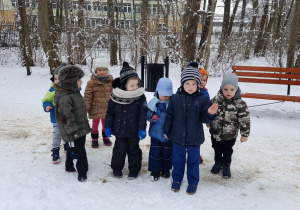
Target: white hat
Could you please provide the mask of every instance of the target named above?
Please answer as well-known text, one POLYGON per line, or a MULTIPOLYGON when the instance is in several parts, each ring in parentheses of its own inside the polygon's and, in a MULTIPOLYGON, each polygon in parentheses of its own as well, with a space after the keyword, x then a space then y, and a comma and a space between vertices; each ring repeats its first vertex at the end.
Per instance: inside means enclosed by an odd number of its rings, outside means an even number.
POLYGON ((109 69, 109 65, 108 61, 100 58, 96 58, 94 63, 94 67, 95 71, 97 67, 98 68, 102 67, 108 69, 109 69))

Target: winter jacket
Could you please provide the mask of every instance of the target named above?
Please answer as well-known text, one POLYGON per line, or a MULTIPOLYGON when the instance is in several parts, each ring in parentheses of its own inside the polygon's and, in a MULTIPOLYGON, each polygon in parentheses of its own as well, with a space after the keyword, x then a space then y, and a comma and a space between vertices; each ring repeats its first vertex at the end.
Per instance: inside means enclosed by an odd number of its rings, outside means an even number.
MULTIPOLYGON (((150 136, 159 140, 162 142, 166 142, 168 140, 164 138, 163 128, 164 124, 167 113, 166 103, 157 103, 155 107, 156 107, 156 111, 155 112, 149 108, 148 109, 147 116, 147 120, 150 122, 149 135, 150 136), (159 119, 158 121, 154 122, 153 121, 151 118, 153 114, 157 115, 159 119)), ((157 97, 156 94, 155 97, 157 97)))
POLYGON ((238 90, 235 96, 231 99, 226 99, 223 95, 221 89, 216 96, 211 100, 210 104, 217 103, 218 107, 215 120, 212 122, 209 130, 211 135, 218 141, 225 140, 232 140, 238 136, 238 131, 240 130, 242 136, 248 137, 250 132, 250 115, 246 103, 241 99, 240 94, 240 90, 238 90))
POLYGON ((73 137, 74 137, 73 133, 78 131, 78 138, 84 136, 90 132, 89 122, 87 118, 86 106, 83 98, 79 91, 69 90, 71 89, 64 88, 58 85, 54 85, 56 92, 54 99, 56 105, 55 114, 57 122, 58 127, 62 138, 63 139, 68 142, 74 141, 73 137))
POLYGON ((204 87, 204 88, 201 89, 201 90, 207 99, 209 103, 210 101, 210 97, 208 91, 208 89, 204 87))
POLYGON ((108 103, 108 106, 105 119, 105 128, 112 128, 112 134, 117 137, 124 138, 138 138, 139 130, 146 130, 147 122, 146 124, 147 106, 146 98, 144 94, 144 89, 140 88, 134 91, 125 91, 118 88, 112 90, 111 98, 108 103))
POLYGON ((51 123, 56 123, 55 112, 55 106, 54 102, 55 90, 53 86, 54 83, 52 82, 49 89, 43 99, 42 99, 44 111, 50 113, 50 119, 51 123), (46 107, 49 106, 53 108, 51 109, 49 110, 51 111, 46 111, 46 107))
POLYGON ((84 98, 86 105, 87 111, 89 115, 89 119, 104 119, 106 114, 107 106, 110 96, 112 89, 112 84, 113 78, 110 74, 104 84, 103 82, 102 82, 93 75, 92 75, 90 80, 87 83, 87 85, 84 94, 84 98))
POLYGON ((172 142, 177 144, 181 146, 197 146, 201 145, 204 141, 204 133, 202 123, 211 123, 215 116, 208 113, 209 103, 205 97, 203 93, 198 90, 194 93, 190 95, 184 91, 182 87, 180 87, 175 95, 172 96, 169 106, 167 110, 167 116, 163 127, 164 132, 172 142))

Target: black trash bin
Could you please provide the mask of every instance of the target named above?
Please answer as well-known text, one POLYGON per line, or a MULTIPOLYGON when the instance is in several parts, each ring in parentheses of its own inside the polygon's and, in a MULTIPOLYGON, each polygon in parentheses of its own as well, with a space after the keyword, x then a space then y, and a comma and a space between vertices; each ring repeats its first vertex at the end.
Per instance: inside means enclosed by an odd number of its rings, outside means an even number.
POLYGON ((164 68, 165 64, 153 64, 149 63, 151 64, 146 64, 146 79, 145 90, 151 92, 155 92, 157 83, 160 78, 164 77, 164 68))

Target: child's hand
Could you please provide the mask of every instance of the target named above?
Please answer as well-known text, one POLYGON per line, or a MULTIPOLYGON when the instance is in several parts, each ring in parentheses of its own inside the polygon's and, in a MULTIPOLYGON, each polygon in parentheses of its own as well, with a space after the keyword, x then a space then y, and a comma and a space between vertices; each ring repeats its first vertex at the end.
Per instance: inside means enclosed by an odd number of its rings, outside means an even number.
POLYGON ((48 112, 53 108, 51 106, 47 106, 45 110, 48 112))
POLYGON ((165 133, 164 136, 167 140, 168 138, 168 137, 165 133))
POLYGON ((247 141, 248 139, 248 137, 244 137, 242 136, 240 140, 242 143, 247 141))
POLYGON ((206 125, 207 128, 210 128, 210 124, 208 122, 206 125))
POLYGON ((214 103, 215 104, 212 104, 208 110, 208 113, 212 115, 215 114, 216 114, 216 113, 218 109, 218 104, 214 103))

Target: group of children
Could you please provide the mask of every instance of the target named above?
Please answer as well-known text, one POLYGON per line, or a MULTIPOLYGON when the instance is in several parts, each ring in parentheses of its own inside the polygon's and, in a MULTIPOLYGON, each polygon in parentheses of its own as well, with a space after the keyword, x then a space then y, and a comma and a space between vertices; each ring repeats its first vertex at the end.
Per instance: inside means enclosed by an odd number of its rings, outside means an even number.
MULTIPOLYGON (((181 72, 181 85, 174 95, 172 81, 167 78, 161 78, 158 82, 154 97, 148 104, 138 75, 135 69, 125 61, 120 72, 120 77, 114 80, 109 73, 109 64, 104 60, 98 59, 95 63, 95 70, 87 84, 83 98, 80 93, 82 78, 84 74, 81 68, 73 65, 61 66, 54 71, 57 78, 53 86, 55 90, 54 99, 48 101, 44 98, 43 100, 45 111, 55 112, 57 125, 53 123, 54 130, 53 141, 53 151, 59 150, 60 142, 54 144, 59 134, 56 126, 58 126, 62 140, 67 141, 66 148, 67 156, 65 166, 66 171, 78 171, 78 181, 85 181, 87 177, 88 165, 85 148, 86 135, 91 131, 93 148, 99 147, 98 139, 99 135, 98 127, 101 120, 102 126, 102 135, 104 143, 107 147, 112 144, 109 138, 113 134, 115 138, 111 162, 111 166, 114 177, 121 178, 127 154, 129 171, 128 179, 134 179, 138 176, 142 163, 142 153, 138 142, 146 137, 147 119, 150 123, 149 134, 151 141, 148 165, 151 181, 157 181, 160 177, 168 178, 172 175, 172 184, 171 189, 176 192, 180 190, 186 166, 188 185, 186 193, 192 194, 196 192, 199 179, 199 164, 203 161, 200 152, 200 147, 204 140, 203 122, 208 126, 211 136, 212 146, 215 152, 215 163, 210 171, 214 174, 218 174, 222 168, 224 178, 231 178, 230 167, 233 149, 239 130, 241 134, 241 142, 247 141, 250 131, 250 116, 246 103, 241 99, 237 76, 232 73, 225 73, 218 93, 211 101, 206 87, 208 75, 204 69, 198 68, 197 62, 193 62, 181 72), (92 129, 90 129, 87 114, 93 120, 92 129), (47 102, 51 108, 47 108, 47 102)), ((53 163, 57 154, 53 152, 53 163)))

